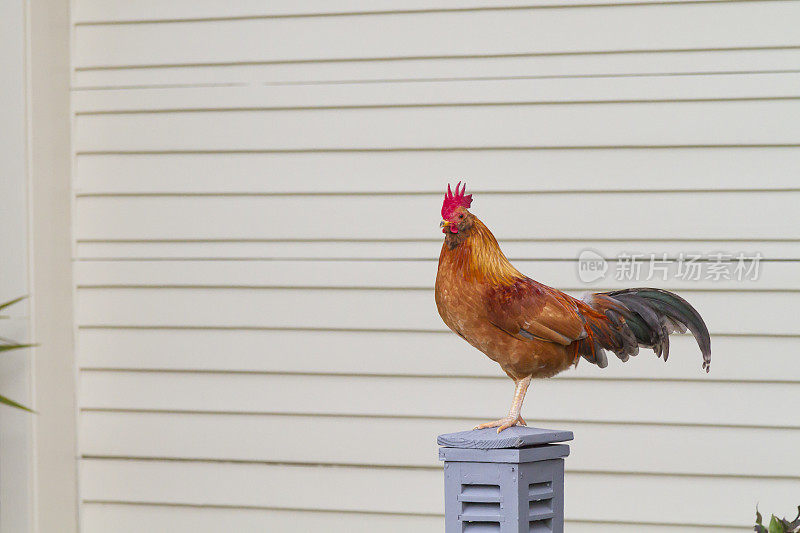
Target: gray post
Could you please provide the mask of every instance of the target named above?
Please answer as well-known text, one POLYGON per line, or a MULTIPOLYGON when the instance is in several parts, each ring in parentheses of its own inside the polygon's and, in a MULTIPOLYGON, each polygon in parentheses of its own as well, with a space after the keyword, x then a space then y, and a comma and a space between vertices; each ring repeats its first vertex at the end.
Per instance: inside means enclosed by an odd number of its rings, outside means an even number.
POLYGON ((444 461, 445 491, 445 533, 563 533, 564 491, 564 457, 569 456, 569 446, 565 444, 552 444, 574 439, 572 432, 514 426, 498 434, 494 428, 439 435, 437 441, 440 446, 439 459, 444 461))

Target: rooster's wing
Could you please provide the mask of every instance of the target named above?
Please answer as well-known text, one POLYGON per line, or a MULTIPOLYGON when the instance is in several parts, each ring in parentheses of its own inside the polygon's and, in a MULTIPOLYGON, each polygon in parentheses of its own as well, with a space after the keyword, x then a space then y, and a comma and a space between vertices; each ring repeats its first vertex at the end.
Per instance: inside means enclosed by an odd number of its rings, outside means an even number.
POLYGON ((520 339, 537 339, 564 345, 568 345, 587 336, 585 325, 580 313, 580 302, 562 292, 534 281, 529 278, 524 278, 509 286, 500 286, 488 291, 486 303, 490 322, 510 335, 520 339))

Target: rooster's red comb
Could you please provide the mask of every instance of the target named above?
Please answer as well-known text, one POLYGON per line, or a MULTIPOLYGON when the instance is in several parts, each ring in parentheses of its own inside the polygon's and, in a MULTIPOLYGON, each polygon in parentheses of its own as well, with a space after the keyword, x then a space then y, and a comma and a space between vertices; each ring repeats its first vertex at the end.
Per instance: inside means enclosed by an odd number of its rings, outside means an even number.
POLYGON ((462 187, 460 180, 455 188, 455 193, 452 192, 449 183, 448 185, 441 212, 443 219, 449 219, 457 207, 462 207, 469 208, 472 202, 472 195, 465 195, 466 183, 462 187), (459 186, 461 186, 461 190, 459 192, 459 186))

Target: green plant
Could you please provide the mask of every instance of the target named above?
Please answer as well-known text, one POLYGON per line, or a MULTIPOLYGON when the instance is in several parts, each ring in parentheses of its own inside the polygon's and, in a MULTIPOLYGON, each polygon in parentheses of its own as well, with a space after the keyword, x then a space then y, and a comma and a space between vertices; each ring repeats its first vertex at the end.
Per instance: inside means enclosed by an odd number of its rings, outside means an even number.
MULTIPOLYGON (((33 346, 32 344, 23 344, 6 338, 0 337, 0 353, 2 353, 13 350, 25 348, 33 346)), ((0 404, 4 404, 13 407, 21 409, 26 411, 33 412, 31 409, 12 400, 4 396, 0 395, 0 404)), ((1 311, 23 300, 25 296, 0 304, 0 311, 1 311)), ((9 318, 6 316, 0 315, 0 319, 9 318)))
POLYGON ((798 514, 794 521, 790 522, 785 518, 781 519, 772 514, 768 527, 762 526, 762 517, 757 507, 756 512, 756 524, 753 529, 758 533, 796 533, 800 532, 800 506, 798 506, 798 514))

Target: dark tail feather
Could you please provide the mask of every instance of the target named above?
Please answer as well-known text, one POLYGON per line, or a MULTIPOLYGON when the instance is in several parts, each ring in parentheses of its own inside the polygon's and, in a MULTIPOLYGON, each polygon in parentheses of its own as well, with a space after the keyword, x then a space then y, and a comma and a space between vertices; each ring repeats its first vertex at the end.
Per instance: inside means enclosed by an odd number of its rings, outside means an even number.
MULTIPOLYGON (((630 336, 635 337, 635 343, 639 346, 652 348, 657 355, 667 360, 669 353, 669 333, 691 331, 697 342, 703 357, 703 367, 707 373, 710 369, 711 355, 710 337, 707 327, 700 315, 687 301, 673 293, 664 290, 652 288, 638 288, 588 295, 583 301, 597 311, 605 314, 614 327, 602 328, 596 325, 589 328, 593 344, 598 342, 602 347, 613 351, 624 361, 635 352, 631 346, 630 336)), ((579 345, 579 353, 583 354, 585 347, 579 345)), ((591 325, 595 320, 587 320, 591 325)))

